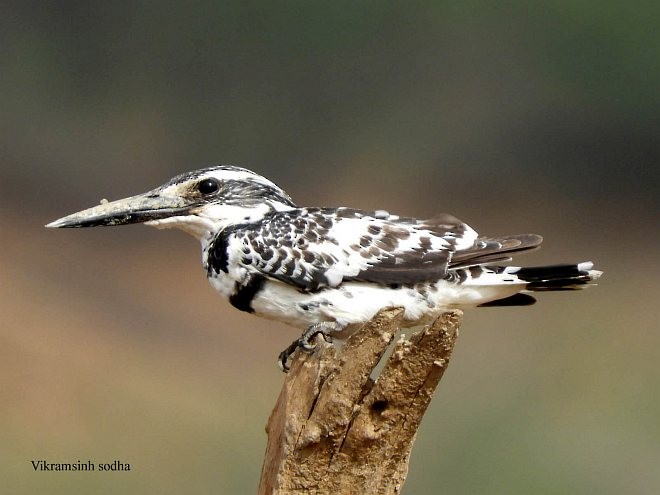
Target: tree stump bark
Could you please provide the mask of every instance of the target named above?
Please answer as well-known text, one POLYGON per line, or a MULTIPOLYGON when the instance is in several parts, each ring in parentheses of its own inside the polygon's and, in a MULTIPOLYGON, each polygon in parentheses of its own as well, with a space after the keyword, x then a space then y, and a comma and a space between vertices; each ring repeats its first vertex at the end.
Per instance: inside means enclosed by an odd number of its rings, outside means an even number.
POLYGON ((370 377, 394 338, 402 320, 403 309, 384 309, 359 330, 352 334, 340 349, 319 337, 313 354, 297 351, 293 356, 290 371, 286 377, 279 397, 266 427, 268 440, 258 494, 399 494, 406 477, 410 453, 418 428, 436 387, 448 364, 462 318, 462 311, 443 313, 432 325, 409 338, 400 337, 375 382, 370 377))

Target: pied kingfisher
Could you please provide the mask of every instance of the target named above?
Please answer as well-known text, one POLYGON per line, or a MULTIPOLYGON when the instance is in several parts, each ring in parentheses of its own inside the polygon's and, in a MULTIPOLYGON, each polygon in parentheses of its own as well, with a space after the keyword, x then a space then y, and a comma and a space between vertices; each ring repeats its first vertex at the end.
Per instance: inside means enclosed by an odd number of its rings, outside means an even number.
POLYGON ((481 237, 469 226, 451 215, 443 214, 427 220, 396 216, 382 210, 366 211, 350 208, 298 207, 283 190, 267 179, 251 171, 233 166, 215 166, 183 174, 146 193, 112 202, 102 201, 100 205, 67 216, 48 224, 49 228, 107 226, 141 223, 159 228, 178 228, 201 240, 203 265, 212 286, 240 310, 305 329, 305 333, 280 355, 280 365, 286 370, 288 357, 297 347, 312 348, 312 336, 340 332, 350 325, 368 321, 383 307, 404 307, 404 326, 413 326, 429 322, 445 310, 479 306, 526 305, 536 302, 529 291, 578 289, 587 287, 601 275, 590 262, 536 267, 501 266, 515 253, 530 250, 540 245, 543 237, 533 234, 481 237))

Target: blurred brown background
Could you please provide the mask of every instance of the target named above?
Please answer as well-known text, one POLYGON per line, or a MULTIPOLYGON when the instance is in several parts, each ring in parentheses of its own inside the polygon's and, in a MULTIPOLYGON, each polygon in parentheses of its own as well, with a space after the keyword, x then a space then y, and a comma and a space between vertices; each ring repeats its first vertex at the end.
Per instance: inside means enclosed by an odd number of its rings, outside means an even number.
POLYGON ((205 279, 197 243, 180 232, 159 232, 143 226, 47 232, 43 223, 99 202, 145 191, 177 173, 221 162, 248 167, 276 181, 301 204, 380 208, 421 217, 448 210, 486 234, 537 232, 545 235, 544 249, 519 260, 527 264, 594 260, 606 273, 600 286, 587 292, 544 294, 534 307, 474 310, 467 315, 454 359, 425 420, 414 451, 405 493, 638 494, 660 493, 660 336, 658 236, 660 136, 660 3, 651 1, 449 2, 254 2, 3 2, 0 8, 0 120, 1 324, 0 339, 0 477, 3 494, 254 493, 265 444, 264 425, 283 380, 274 359, 298 331, 237 312, 212 291, 205 279), (130 473, 34 473, 31 459, 53 462, 131 462, 130 473))

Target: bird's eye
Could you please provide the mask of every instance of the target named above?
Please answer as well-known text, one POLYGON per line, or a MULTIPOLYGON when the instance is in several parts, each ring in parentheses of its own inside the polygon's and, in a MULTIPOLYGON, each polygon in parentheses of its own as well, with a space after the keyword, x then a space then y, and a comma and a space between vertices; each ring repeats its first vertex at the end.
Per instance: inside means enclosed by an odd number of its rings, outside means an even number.
POLYGON ((200 193, 204 195, 209 195, 214 193, 218 191, 220 187, 219 182, 215 179, 204 179, 197 184, 197 188, 200 193))

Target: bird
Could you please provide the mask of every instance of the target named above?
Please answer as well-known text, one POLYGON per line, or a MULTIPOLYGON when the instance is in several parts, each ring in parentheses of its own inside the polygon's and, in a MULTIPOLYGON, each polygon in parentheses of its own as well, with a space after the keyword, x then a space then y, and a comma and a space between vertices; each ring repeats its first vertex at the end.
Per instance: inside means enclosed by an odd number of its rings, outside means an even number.
POLYGON ((392 214, 384 210, 370 211, 346 207, 299 207, 284 190, 266 178, 250 170, 230 165, 219 165, 184 173, 147 192, 111 202, 104 200, 98 205, 69 215, 47 224, 47 228, 78 228, 142 223, 160 229, 180 229, 201 241, 203 267, 212 286, 237 309, 261 317, 282 322, 303 330, 301 336, 279 354, 278 363, 287 372, 290 356, 299 348, 313 350, 318 334, 329 340, 369 320, 384 307, 403 307, 403 328, 425 325, 447 310, 489 306, 525 306, 536 302, 532 292, 582 289, 595 284, 603 272, 593 269, 593 262, 524 267, 507 265, 513 255, 538 248, 544 238, 536 234, 481 236, 469 225, 449 214, 440 214, 428 219, 420 219, 392 214))

